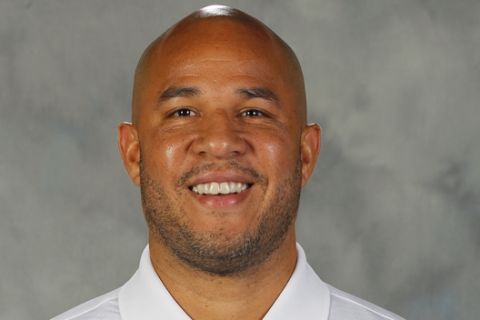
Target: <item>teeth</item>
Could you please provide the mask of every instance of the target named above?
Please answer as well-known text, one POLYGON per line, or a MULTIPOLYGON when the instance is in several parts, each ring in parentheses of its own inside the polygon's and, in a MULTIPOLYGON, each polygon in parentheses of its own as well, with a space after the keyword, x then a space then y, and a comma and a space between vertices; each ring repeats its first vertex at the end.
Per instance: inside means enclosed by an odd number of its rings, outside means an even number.
POLYGON ((218 194, 219 192, 219 184, 217 183, 211 183, 210 185, 209 192, 207 193, 214 194, 218 194))
POLYGON ((228 194, 230 189, 229 185, 230 184, 226 182, 222 182, 220 185, 220 193, 223 194, 228 194))
POLYGON ((192 189, 195 193, 202 194, 216 195, 219 194, 229 194, 242 192, 248 188, 248 185, 243 183, 237 182, 223 182, 219 183, 215 182, 210 182, 212 183, 199 184, 192 187, 192 189))

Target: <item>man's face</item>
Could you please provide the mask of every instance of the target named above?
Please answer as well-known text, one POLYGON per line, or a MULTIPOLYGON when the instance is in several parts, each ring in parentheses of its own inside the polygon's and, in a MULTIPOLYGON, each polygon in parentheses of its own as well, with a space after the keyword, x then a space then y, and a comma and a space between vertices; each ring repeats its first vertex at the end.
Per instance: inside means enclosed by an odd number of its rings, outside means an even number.
MULTIPOLYGON (((223 28, 205 26, 203 35, 188 34, 167 40, 159 50, 152 50, 148 58, 148 67, 144 68, 133 100, 140 110, 133 126, 129 128, 135 138, 131 144, 138 155, 138 173, 131 174, 133 180, 141 186, 143 208, 150 228, 150 234, 162 242, 179 258, 194 268, 218 274, 230 274, 242 271, 263 261, 279 246, 288 232, 292 233, 301 187, 312 171, 309 150, 305 151, 305 131, 312 127, 304 128, 301 95, 282 66, 284 57, 258 36, 235 30, 238 26, 226 23, 223 28)), ((318 130, 312 134, 318 136, 318 130)))

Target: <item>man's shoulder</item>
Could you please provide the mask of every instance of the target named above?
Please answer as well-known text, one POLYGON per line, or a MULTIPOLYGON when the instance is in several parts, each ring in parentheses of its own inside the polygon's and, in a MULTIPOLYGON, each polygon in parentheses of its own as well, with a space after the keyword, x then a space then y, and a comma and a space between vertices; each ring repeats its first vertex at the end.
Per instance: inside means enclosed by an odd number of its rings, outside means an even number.
POLYGON ((81 304, 51 319, 52 320, 95 320, 99 319, 112 320, 120 320, 120 316, 118 304, 118 293, 120 289, 117 289, 112 291, 81 304))
POLYGON ((331 298, 330 313, 329 319, 334 320, 339 319, 372 320, 404 320, 403 318, 380 307, 355 296, 342 291, 328 284, 331 298))

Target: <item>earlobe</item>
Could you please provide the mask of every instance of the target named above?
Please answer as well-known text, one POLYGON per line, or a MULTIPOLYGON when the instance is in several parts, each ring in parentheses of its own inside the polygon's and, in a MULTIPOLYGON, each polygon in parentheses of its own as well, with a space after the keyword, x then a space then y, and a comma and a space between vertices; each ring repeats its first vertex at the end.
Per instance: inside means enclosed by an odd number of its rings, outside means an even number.
POLYGON ((124 122, 118 126, 118 143, 119 151, 123 161, 124 166, 127 172, 134 184, 139 185, 140 183, 140 148, 139 144, 137 131, 133 124, 124 122))
POLYGON ((317 124, 310 124, 306 125, 302 133, 301 150, 302 174, 302 186, 304 186, 307 182, 311 176, 315 168, 320 149, 321 141, 321 127, 317 124))

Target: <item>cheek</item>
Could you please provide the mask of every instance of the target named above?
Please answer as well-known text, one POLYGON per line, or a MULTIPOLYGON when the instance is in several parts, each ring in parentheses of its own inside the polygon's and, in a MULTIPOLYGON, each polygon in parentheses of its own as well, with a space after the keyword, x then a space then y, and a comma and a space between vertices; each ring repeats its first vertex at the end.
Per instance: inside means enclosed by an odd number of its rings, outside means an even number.
POLYGON ((276 169, 280 171, 287 169, 296 164, 296 162, 299 156, 299 148, 294 142, 291 137, 286 136, 282 135, 275 135, 259 141, 262 144, 256 148, 261 155, 262 161, 267 166, 266 170, 271 169, 276 169))
MULTIPOLYGON (((159 157, 163 158, 164 163, 165 167, 169 168, 173 167, 179 163, 180 154, 179 150, 182 148, 177 144, 170 142, 164 148, 163 154, 159 157)), ((161 152, 163 151, 158 151, 161 152)))
POLYGON ((181 171, 181 166, 185 157, 186 140, 184 136, 182 139, 168 135, 160 135, 152 136, 144 143, 143 148, 146 150, 143 150, 145 165, 152 169, 149 173, 160 176, 164 179, 177 174, 181 171))

